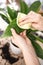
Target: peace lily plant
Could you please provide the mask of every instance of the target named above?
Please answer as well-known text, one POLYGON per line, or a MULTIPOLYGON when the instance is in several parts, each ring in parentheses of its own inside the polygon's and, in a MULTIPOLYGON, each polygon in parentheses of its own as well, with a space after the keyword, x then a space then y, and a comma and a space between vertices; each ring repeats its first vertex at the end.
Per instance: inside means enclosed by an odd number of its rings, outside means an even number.
POLYGON ((19 22, 18 22, 20 18, 20 16, 21 18, 23 14, 23 16, 27 14, 31 11, 38 12, 40 8, 41 3, 39 2, 41 1, 36 1, 32 4, 31 5, 30 7, 28 6, 27 5, 24 1, 20 0, 20 10, 18 11, 13 10, 15 9, 11 9, 8 5, 7 8, 7 13, 2 13, 4 14, 0 13, 0 16, 9 24, 4 32, 1 37, 10 37, 12 35, 11 32, 11 28, 14 28, 18 34, 25 30, 26 28, 26 33, 28 38, 31 40, 32 44, 33 45, 36 52, 37 56, 43 59, 43 49, 41 47, 36 41, 37 40, 43 43, 43 39, 42 39, 34 34, 33 33, 37 31, 32 29, 31 28, 31 24, 28 24, 22 27, 22 25, 20 28, 19 22), (26 27, 27 25, 27 29, 26 27), (20 13, 19 14, 19 12, 20 12, 20 13), (28 28, 28 26, 29 26, 29 27, 28 28))

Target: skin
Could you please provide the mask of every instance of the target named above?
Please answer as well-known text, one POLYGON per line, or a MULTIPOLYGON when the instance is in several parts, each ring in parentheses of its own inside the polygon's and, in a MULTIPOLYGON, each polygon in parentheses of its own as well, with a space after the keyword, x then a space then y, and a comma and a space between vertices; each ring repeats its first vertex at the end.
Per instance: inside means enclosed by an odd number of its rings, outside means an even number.
POLYGON ((30 11, 25 17, 21 19, 19 24, 22 25, 23 25, 30 22, 32 27, 36 29, 37 30, 43 31, 43 16, 42 16, 39 14, 32 11, 30 11))
POLYGON ((33 47, 30 40, 28 39, 26 35, 26 31, 25 31, 21 33, 20 34, 20 35, 17 34, 14 29, 11 29, 12 35, 12 42, 18 46, 21 50, 23 54, 23 55, 26 65, 40 65, 39 61, 33 47))

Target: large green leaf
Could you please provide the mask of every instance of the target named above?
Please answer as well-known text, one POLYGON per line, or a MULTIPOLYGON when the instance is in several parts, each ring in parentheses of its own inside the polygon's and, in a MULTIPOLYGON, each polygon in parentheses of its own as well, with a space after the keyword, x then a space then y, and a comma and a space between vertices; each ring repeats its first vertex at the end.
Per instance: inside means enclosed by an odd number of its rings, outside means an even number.
POLYGON ((20 0, 20 12, 27 14, 29 10, 29 7, 28 6, 24 1, 20 0))
POLYGON ((28 12, 32 11, 30 10, 37 12, 39 11, 41 3, 39 2, 41 1, 36 1, 32 4, 31 4, 29 8, 28 6, 24 1, 20 0, 20 11, 23 13, 28 14, 28 12))
POLYGON ((7 16, 1 13, 0 12, 0 16, 4 19, 2 20, 5 20, 5 22, 10 23, 10 22, 7 16))
POLYGON ((33 30, 31 29, 26 31, 28 32, 26 33, 30 34, 31 33, 30 37, 31 35, 33 40, 37 40, 41 42, 42 43, 43 43, 43 39, 38 36, 34 34, 37 30, 33 30))
POLYGON ((41 3, 39 2, 41 1, 36 1, 32 4, 31 5, 29 8, 29 13, 32 9, 32 11, 38 12, 40 8, 41 3))
POLYGON ((11 18, 12 19, 16 18, 17 16, 17 12, 13 9, 11 9, 8 5, 7 7, 7 11, 9 15, 11 18))
POLYGON ((32 41, 32 43, 36 52, 37 56, 43 59, 43 50, 39 44, 34 41, 32 41))
POLYGON ((36 39, 32 34, 31 36, 30 32, 29 34, 27 30, 27 37, 31 40, 32 44, 33 45, 36 52, 37 56, 43 59, 43 50, 40 45, 36 42, 35 43, 36 39))
POLYGON ((16 21, 16 19, 14 19, 8 26, 4 33, 3 33, 2 37, 7 37, 12 35, 11 32, 11 28, 14 28, 15 29, 17 33, 19 33, 23 31, 23 29, 21 29, 17 26, 16 21))

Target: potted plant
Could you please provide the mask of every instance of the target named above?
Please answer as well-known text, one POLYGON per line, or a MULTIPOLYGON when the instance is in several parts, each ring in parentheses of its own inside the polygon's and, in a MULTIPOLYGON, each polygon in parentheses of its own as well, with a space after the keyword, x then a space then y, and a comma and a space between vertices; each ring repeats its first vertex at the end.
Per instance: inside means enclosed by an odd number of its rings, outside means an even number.
MULTIPOLYGON (((23 29, 21 29, 17 24, 17 18, 18 12, 25 13, 23 14, 28 14, 31 10, 38 13, 38 12, 40 9, 40 5, 41 5, 40 1, 36 1, 32 4, 30 5, 32 6, 27 6, 27 5, 24 1, 20 0, 20 10, 19 11, 15 11, 15 10, 10 8, 10 7, 7 6, 7 13, 5 13, 5 15, 1 13, 0 14, 1 17, 9 24, 6 29, 3 33, 1 37, 5 37, 3 38, 7 37, 7 38, 11 36, 12 34, 11 35, 11 30, 9 29, 14 28, 18 34, 23 31, 25 30, 23 29)), ((30 28, 31 29, 26 29, 27 33, 26 33, 28 38, 31 40, 32 44, 33 45, 36 52, 37 56, 43 59, 43 49, 41 47, 36 41, 37 40, 43 43, 43 39, 42 39, 38 36, 34 34, 36 31, 37 30, 33 30, 30 28)))

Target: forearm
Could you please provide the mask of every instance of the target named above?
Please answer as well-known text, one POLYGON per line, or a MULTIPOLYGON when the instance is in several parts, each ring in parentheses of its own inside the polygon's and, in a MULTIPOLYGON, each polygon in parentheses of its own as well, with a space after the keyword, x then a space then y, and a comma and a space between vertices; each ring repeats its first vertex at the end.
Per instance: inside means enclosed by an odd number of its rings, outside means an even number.
POLYGON ((31 44, 28 48, 26 45, 26 48, 25 46, 23 50, 22 50, 24 58, 26 65, 40 65, 39 61, 33 48, 31 44))

